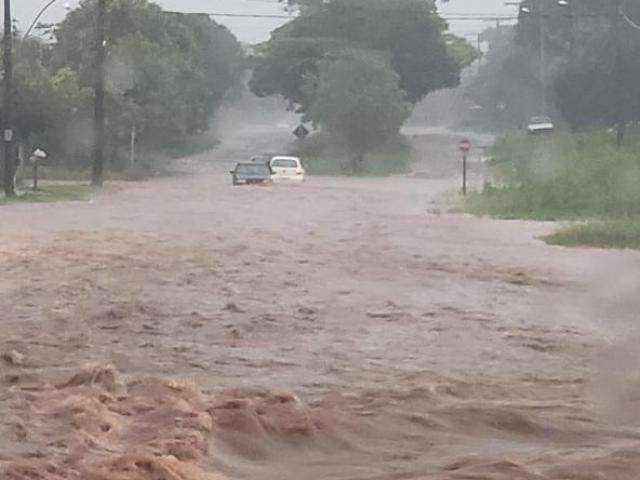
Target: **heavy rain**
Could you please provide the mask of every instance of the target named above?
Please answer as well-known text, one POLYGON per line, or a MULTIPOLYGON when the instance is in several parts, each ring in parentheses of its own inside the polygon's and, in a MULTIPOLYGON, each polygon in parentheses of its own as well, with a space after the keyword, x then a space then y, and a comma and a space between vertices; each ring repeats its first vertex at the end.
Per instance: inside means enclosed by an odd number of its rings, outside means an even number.
POLYGON ((636 0, 219 0, 2 0, 3 35, 0 97, 0 480, 638 480, 640 471, 640 1, 636 0))

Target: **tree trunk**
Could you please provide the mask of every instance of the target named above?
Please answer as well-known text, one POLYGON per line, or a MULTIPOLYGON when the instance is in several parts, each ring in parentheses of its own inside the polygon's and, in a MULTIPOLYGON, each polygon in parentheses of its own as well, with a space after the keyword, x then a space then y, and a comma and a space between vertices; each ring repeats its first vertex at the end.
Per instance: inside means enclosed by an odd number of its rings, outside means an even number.
POLYGON ((106 54, 105 49, 105 22, 106 0, 98 0, 97 8, 96 29, 96 54, 94 70, 95 77, 94 84, 94 146, 92 170, 92 185, 102 188, 103 182, 105 138, 105 59, 106 54))
POLYGON ((357 152, 354 156, 352 160, 352 168, 353 172, 361 172, 364 161, 365 153, 363 152, 357 152))
POLYGON ((622 122, 619 122, 616 126, 616 138, 617 146, 620 147, 623 145, 625 134, 626 129, 626 125, 622 122))

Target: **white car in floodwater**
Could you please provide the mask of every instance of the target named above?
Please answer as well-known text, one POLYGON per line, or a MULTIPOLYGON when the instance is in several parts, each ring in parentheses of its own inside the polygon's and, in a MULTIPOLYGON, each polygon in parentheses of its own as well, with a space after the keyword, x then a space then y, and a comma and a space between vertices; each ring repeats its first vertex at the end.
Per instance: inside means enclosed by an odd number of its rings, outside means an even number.
POLYGON ((293 183, 300 184, 305 182, 306 177, 306 173, 302 165, 300 158, 291 156, 275 156, 270 160, 269 165, 271 169, 273 183, 293 183))
POLYGON ((547 117, 543 116, 538 116, 536 117, 532 117, 529 122, 527 127, 527 131, 531 134, 538 134, 549 133, 553 132, 555 127, 551 119, 547 117))

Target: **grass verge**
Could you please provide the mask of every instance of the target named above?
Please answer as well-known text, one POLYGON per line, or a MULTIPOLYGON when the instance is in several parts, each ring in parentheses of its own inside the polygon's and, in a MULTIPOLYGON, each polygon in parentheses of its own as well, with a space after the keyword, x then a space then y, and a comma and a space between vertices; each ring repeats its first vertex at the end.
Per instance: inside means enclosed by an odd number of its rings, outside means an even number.
POLYGON ((472 193, 465 202, 465 209, 470 213, 506 219, 522 219, 546 221, 560 220, 587 221, 558 232, 546 238, 547 243, 558 245, 640 249, 640 158, 635 147, 629 144, 621 148, 616 147, 614 135, 609 131, 582 133, 562 133, 541 137, 521 135, 508 135, 499 140, 493 148, 493 186, 488 186, 481 192, 472 193))
POLYGON ((597 221, 568 227, 544 238, 546 242, 553 245, 568 246, 584 246, 598 248, 623 249, 625 248, 634 249, 640 249, 640 217, 605 221, 597 221))
POLYGON ((0 197, 0 205, 6 205, 20 203, 48 203, 78 201, 88 201, 91 197, 93 190, 91 186, 83 184, 53 184, 46 185, 36 191, 31 190, 12 198, 0 197))

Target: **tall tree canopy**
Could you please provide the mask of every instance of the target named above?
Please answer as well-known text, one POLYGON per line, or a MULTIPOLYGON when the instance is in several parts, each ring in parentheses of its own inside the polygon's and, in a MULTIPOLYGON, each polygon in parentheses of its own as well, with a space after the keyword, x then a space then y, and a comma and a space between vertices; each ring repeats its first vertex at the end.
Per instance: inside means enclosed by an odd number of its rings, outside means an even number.
POLYGON ((466 54, 461 54, 461 44, 446 35, 447 24, 438 16, 434 0, 335 0, 329 3, 321 2, 307 3, 300 16, 273 33, 271 40, 258 49, 252 87, 258 95, 279 94, 295 103, 300 103, 300 92, 306 74, 317 74, 318 61, 341 47, 352 47, 382 52, 388 57, 390 65, 399 76, 401 87, 408 101, 415 102, 430 92, 438 89, 458 85, 460 70, 474 59, 473 50, 469 45, 466 54), (453 49, 447 44, 455 44, 453 49))
MULTIPOLYGON (((594 125, 610 125, 640 120, 640 43, 640 31, 628 22, 618 9, 617 2, 610 0, 567 0, 563 3, 555 1, 527 0, 523 5, 517 26, 513 29, 504 29, 489 33, 490 48, 486 62, 478 75, 465 85, 465 93, 472 103, 483 107, 483 118, 498 126, 524 122, 528 116, 544 113, 564 118, 575 128, 594 125), (541 56, 541 31, 543 35, 545 56, 541 56), (496 105, 504 105, 504 110, 496 109, 496 105)), ((630 21, 640 24, 640 2, 623 2, 623 13, 630 21)))
MULTIPOLYGON (((219 107, 226 92, 239 79, 242 54, 240 45, 226 28, 215 23, 207 15, 187 15, 166 13, 156 4, 143 0, 113 0, 108 2, 107 19, 107 79, 108 105, 113 127, 111 134, 119 135, 136 123, 142 138, 160 144, 177 140, 183 137, 206 129, 214 111, 219 107)), ((82 84, 89 86, 93 81, 95 17, 96 1, 85 0, 78 9, 70 13, 56 34, 57 41, 53 54, 53 68, 69 67, 77 71, 82 84)))
POLYGON ((256 48, 251 89, 257 96, 280 95, 289 101, 291 106, 346 146, 353 155, 356 170, 368 151, 395 136, 410 112, 410 106, 432 91, 458 85, 462 69, 474 61, 478 53, 467 42, 448 33, 446 24, 438 14, 434 0, 333 0, 329 2, 318 0, 304 0, 299 16, 273 33, 270 40, 256 48))
POLYGON ((341 140, 354 155, 353 169, 358 171, 367 151, 382 144, 395 135, 410 113, 409 105, 403 100, 404 94, 399 85, 399 76, 390 69, 384 57, 370 51, 350 50, 342 53, 338 58, 321 60, 317 78, 308 77, 306 83, 307 88, 312 96, 309 107, 312 118, 336 138, 341 140))
MULTIPOLYGON (((205 15, 186 15, 163 12, 159 6, 147 0, 109 0, 106 18, 106 41, 107 51, 106 70, 109 155, 114 163, 124 156, 131 130, 135 124, 142 146, 155 149, 180 146, 187 137, 206 130, 214 113, 231 87, 238 83, 244 66, 244 56, 241 46, 228 30, 205 15)), ((35 144, 70 162, 87 163, 91 144, 92 89, 94 78, 96 0, 83 0, 78 8, 71 12, 55 31, 55 42, 48 44, 35 39, 24 40, 17 38, 15 61, 16 90, 15 101, 17 139, 35 144)))

